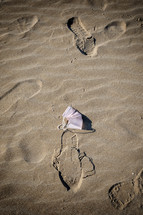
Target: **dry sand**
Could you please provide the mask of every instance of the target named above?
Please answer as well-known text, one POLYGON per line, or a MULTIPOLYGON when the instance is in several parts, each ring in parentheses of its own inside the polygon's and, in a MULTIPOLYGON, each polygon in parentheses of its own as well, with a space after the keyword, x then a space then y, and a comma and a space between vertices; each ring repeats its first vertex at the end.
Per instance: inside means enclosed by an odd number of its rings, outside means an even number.
POLYGON ((0 7, 0 116, 1 134, 0 149, 0 215, 89 215, 138 215, 143 214, 143 91, 143 2, 136 0, 70 0, 0 0, 0 7), (92 122, 92 126, 97 132, 91 133, 62 132, 57 129, 62 120, 62 114, 68 105, 71 105, 89 118, 92 122))

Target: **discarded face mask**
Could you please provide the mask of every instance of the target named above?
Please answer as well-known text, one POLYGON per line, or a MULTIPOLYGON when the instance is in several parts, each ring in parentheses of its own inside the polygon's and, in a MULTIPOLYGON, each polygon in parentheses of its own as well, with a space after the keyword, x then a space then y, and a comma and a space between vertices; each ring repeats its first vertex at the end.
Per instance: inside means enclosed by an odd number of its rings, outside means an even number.
POLYGON ((62 116, 63 116, 63 121, 62 123, 59 127, 59 129, 61 129, 65 130, 69 128, 72 129, 80 129, 81 131, 83 124, 82 114, 77 111, 77 110, 70 106, 69 105, 65 111, 62 116))

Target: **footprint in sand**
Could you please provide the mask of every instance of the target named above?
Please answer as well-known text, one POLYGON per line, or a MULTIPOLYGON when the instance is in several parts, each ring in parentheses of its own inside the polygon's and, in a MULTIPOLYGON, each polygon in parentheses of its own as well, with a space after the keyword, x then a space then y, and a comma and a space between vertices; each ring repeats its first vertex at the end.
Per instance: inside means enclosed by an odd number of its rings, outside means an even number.
POLYGON ((76 45, 77 47, 83 54, 88 55, 92 55, 94 54, 95 42, 95 38, 93 38, 91 34, 86 30, 81 21, 78 17, 74 17, 70 19, 69 19, 67 23, 68 28, 74 33, 75 37, 76 45))
POLYGON ((0 36, 11 35, 20 35, 26 33, 32 29, 38 21, 38 17, 36 16, 30 16, 26 17, 22 17, 16 20, 10 24, 7 28, 3 29, 3 33, 0 34, 0 36))
POLYGON ((22 132, 21 130, 21 135, 22 137, 20 141, 19 140, 17 145, 17 143, 13 146, 12 147, 9 143, 8 145, 7 143, 6 150, 1 150, 0 162, 3 161, 1 162, 5 161, 6 163, 11 162, 15 162, 24 161, 29 164, 34 163, 38 163, 42 162, 47 155, 47 144, 46 146, 44 135, 42 139, 40 131, 38 132, 32 132, 33 128, 32 129, 29 133, 28 131, 26 135, 24 132, 22 136, 22 132))
POLYGON ((136 196, 143 195, 143 168, 134 179, 130 181, 118 183, 112 186, 109 190, 109 197, 111 201, 111 204, 116 208, 122 210, 127 207, 128 204, 132 202, 132 201, 135 197, 136 196))
POLYGON ((71 136, 73 137, 69 136, 65 138, 64 136, 66 132, 65 131, 62 135, 61 140, 61 147, 60 152, 57 156, 53 156, 53 165, 58 172, 59 173, 59 177, 62 183, 66 188, 67 190, 71 190, 70 189, 75 192, 77 192, 77 191, 80 187, 84 178, 88 177, 95 174, 95 166, 91 158, 88 157, 85 152, 81 153, 79 148, 78 145, 77 135, 71 136))
POLYGON ((41 90, 42 86, 42 82, 43 81, 39 80, 30 79, 25 81, 19 82, 10 89, 0 97, 0 114, 2 114, 9 110, 13 104, 14 104, 19 100, 24 98, 27 99, 31 98, 38 94, 41 90))
POLYGON ((94 34, 94 36, 92 35, 86 30, 81 21, 78 17, 74 17, 70 19, 69 19, 67 23, 68 28, 74 33, 75 37, 76 45, 77 47, 81 52, 82 53, 86 55, 92 56, 96 54, 97 54, 97 50, 100 46, 104 45, 109 42, 120 37, 126 30, 126 23, 123 21, 117 21, 110 23, 100 32, 94 34))
POLYGON ((126 23, 123 21, 115 21, 110 23, 106 26, 105 26, 104 30, 100 32, 97 34, 95 34, 97 42, 97 46, 99 46, 111 41, 112 40, 119 38, 121 35, 125 33, 126 29, 126 23))
POLYGON ((38 135, 34 133, 30 133, 26 135, 25 136, 20 142, 18 147, 21 152, 21 156, 25 162, 30 163, 38 163, 42 162, 44 158, 45 158, 47 154, 47 150, 46 145, 44 141, 41 137, 41 135, 38 135))

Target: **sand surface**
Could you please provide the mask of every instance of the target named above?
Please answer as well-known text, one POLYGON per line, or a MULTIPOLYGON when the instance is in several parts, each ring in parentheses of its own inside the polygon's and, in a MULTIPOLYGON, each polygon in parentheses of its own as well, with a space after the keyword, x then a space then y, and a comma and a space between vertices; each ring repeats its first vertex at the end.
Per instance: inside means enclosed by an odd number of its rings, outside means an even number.
POLYGON ((143 75, 143 0, 70 0, 0 0, 0 134, 1 138, 0 143, 0 215, 117 215, 143 215, 143 75), (57 126, 62 122, 62 114, 70 104, 92 121, 92 126, 96 131, 92 133, 73 132, 58 130, 57 126))

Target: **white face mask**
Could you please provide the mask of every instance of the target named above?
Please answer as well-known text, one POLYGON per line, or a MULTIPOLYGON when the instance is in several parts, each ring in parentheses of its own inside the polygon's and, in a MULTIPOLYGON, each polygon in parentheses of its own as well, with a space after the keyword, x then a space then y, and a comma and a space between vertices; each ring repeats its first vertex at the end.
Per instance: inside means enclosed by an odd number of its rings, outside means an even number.
POLYGON ((69 105, 65 111, 62 116, 63 116, 63 120, 62 125, 58 128, 65 130, 69 128, 74 129, 80 129, 81 131, 83 124, 82 114, 77 111, 77 110, 70 106, 69 105))

